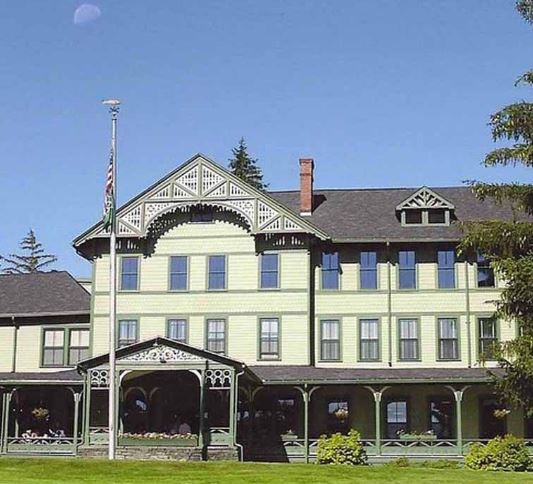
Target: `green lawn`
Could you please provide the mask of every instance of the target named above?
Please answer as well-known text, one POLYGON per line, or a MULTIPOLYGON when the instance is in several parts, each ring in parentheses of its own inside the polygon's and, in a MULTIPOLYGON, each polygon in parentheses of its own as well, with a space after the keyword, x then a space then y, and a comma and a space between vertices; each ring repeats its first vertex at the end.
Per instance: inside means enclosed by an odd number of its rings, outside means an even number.
POLYGON ((2 458, 0 462, 0 483, 7 483, 130 483, 134 482, 183 483, 251 483, 255 484, 270 483, 332 483, 413 483, 417 482, 430 483, 458 482, 462 484, 471 483, 518 483, 533 482, 533 474, 515 473, 493 473, 462 470, 445 470, 418 468, 395 468, 388 466, 374 466, 353 468, 337 466, 325 466, 293 464, 265 464, 221 462, 199 463, 137 462, 117 462, 111 463, 107 461, 72 459, 2 458))

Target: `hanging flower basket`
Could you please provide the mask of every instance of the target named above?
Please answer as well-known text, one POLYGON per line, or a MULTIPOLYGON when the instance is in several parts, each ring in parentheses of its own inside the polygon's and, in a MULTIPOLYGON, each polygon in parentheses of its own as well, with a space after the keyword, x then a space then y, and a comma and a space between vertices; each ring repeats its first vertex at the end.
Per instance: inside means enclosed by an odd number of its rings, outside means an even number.
POLYGON ((45 408, 41 407, 37 407, 32 410, 32 415, 35 419, 40 420, 45 420, 48 418, 49 414, 49 410, 45 408))
POLYGON ((338 420, 343 421, 347 419, 349 415, 349 414, 348 410, 344 408, 338 408, 334 413, 335 416, 338 420))
POLYGON ((506 417, 506 416, 510 414, 510 410, 508 409, 495 409, 493 413, 494 417, 498 419, 502 419, 506 417))

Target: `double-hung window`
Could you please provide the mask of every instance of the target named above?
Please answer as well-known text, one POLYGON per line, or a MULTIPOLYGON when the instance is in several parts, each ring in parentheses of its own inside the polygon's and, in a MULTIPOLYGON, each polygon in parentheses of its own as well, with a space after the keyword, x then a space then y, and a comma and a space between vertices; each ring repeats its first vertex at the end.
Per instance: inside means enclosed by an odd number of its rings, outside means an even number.
POLYGON ((137 327, 138 323, 137 320, 131 319, 125 320, 119 320, 118 345, 119 349, 121 347, 128 346, 137 342, 137 327))
POLYGON ((386 406, 386 435, 388 439, 397 439, 401 432, 406 432, 408 429, 408 405, 406 400, 399 400, 397 401, 389 401, 386 406))
POLYGON ((399 289, 416 289, 416 256, 415 251, 409 250, 404 251, 399 251, 399 289))
POLYGON ((340 360, 340 324, 339 320, 321 320, 321 360, 330 361, 340 360))
POLYGON ((279 254, 273 253, 266 253, 261 255, 260 261, 261 263, 261 267, 260 284, 262 289, 275 289, 279 287, 279 254))
POLYGON ((340 271, 339 260, 339 256, 338 252, 334 252, 330 253, 322 253, 322 259, 321 263, 322 271, 322 289, 327 289, 332 290, 339 289, 339 277, 340 271))
POLYGON ((437 252, 438 266, 438 284, 439 288, 455 288, 455 252, 452 250, 443 250, 437 252))
POLYGON ((225 353, 226 343, 226 333, 225 329, 226 325, 226 321, 223 319, 207 319, 207 350, 214 353, 223 354, 225 353))
POLYGON ((259 343, 260 347, 260 359, 275 359, 279 358, 279 320, 276 318, 262 318, 260 321, 260 339, 259 343))
POLYGON ((379 360, 379 319, 360 319, 360 361, 374 361, 379 360))
POLYGON ((43 355, 42 360, 43 366, 64 366, 65 362, 64 359, 65 333, 65 329, 52 329, 48 330, 44 330, 43 355))
POLYGON ((139 258, 136 256, 125 256, 121 258, 120 289, 124 291, 133 291, 138 290, 139 274, 139 258))
POLYGON ((362 251, 360 254, 360 289, 377 289, 377 253, 374 251, 362 251))
POLYGON ((183 343, 187 342, 187 319, 169 319, 167 322, 167 338, 183 343))
POLYGON ((478 253, 477 258, 477 287, 495 287, 495 282, 494 271, 490 265, 489 261, 482 255, 478 253))
POLYGON ((418 323, 418 319, 399 319, 399 360, 417 360, 419 356, 418 323))
POLYGON ((439 343, 438 351, 439 359, 444 360, 454 360, 459 359, 459 347, 458 328, 457 319, 453 318, 438 318, 438 345, 439 343))
POLYGON ((222 255, 213 255, 209 256, 208 263, 208 290, 222 290, 226 289, 226 256, 222 255))
POLYGON ((88 329, 71 329, 69 332, 69 365, 74 365, 83 360, 89 358, 90 349, 90 345, 89 341, 90 337, 90 333, 88 329))
POLYGON ((170 290, 183 291, 187 290, 188 282, 188 258, 185 256, 170 256, 170 290))
POLYGON ((498 343, 497 328, 497 320, 493 318, 478 318, 479 344, 479 355, 487 359, 493 358, 495 345, 498 343))

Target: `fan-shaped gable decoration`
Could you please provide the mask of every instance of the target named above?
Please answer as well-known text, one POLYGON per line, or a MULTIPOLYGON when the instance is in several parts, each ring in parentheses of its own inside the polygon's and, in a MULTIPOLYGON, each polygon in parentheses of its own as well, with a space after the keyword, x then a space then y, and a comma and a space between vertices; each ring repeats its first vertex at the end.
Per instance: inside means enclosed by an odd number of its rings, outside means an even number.
MULTIPOLYGON (((118 209, 117 214, 117 237, 147 237, 155 221, 167 213, 177 211, 187 211, 198 205, 231 211, 239 215, 245 222, 252 234, 267 233, 311 233, 322 239, 329 238, 327 234, 282 205, 267 194, 254 188, 205 156, 198 154, 118 209)), ((109 237, 101 221, 75 239, 73 246, 77 247, 91 239, 109 237)))
POLYGON ((437 193, 429 188, 425 186, 419 189, 396 207, 396 210, 423 209, 447 209, 452 210, 455 208, 453 204, 437 193))

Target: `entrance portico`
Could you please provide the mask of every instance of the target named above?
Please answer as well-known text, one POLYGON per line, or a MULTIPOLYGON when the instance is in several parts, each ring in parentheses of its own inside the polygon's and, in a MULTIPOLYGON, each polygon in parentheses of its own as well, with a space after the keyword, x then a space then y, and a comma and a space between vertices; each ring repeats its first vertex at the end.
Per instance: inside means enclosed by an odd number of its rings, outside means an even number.
POLYGON ((78 367, 84 376, 86 397, 83 443, 82 450, 93 446, 100 447, 107 445, 108 437, 107 419, 109 385, 114 384, 117 395, 116 427, 118 431, 118 456, 121 448, 133 446, 182 447, 197 449, 205 456, 207 449, 224 447, 236 449, 236 398, 239 381, 257 382, 257 378, 241 362, 169 339, 160 337, 118 349, 116 353, 116 382, 109 382, 108 354, 79 363, 78 367))

